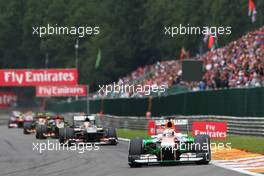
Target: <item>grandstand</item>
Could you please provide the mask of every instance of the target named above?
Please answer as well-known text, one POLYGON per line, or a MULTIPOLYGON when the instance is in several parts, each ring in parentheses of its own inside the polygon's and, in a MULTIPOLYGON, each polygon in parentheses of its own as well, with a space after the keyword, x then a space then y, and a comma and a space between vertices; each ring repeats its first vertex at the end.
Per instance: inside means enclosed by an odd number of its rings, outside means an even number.
MULTIPOLYGON (((183 91, 189 91, 208 90, 226 88, 261 87, 259 86, 264 86, 264 26, 257 30, 249 33, 223 47, 210 51, 200 56, 196 56, 194 59, 203 61, 204 69, 203 80, 200 82, 196 82, 188 83, 181 80, 182 73, 181 66, 181 61, 177 59, 174 60, 160 61, 154 64, 138 68, 130 74, 125 77, 119 79, 117 83, 120 85, 125 84, 155 85, 167 85, 167 94, 177 93, 177 90, 183 91)), ((110 97, 141 97, 145 95, 141 94, 118 94, 110 93, 112 94, 102 95, 97 94, 93 97, 103 97, 101 96, 110 97)))

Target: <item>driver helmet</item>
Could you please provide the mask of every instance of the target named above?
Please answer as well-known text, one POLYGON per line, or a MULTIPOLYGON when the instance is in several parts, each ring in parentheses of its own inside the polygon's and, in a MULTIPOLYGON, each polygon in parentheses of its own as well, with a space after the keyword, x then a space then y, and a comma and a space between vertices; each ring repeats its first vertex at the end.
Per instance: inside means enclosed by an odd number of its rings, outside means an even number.
POLYGON ((87 116, 85 119, 85 122, 90 122, 90 120, 87 116))
POLYGON ((58 115, 56 115, 54 120, 55 120, 56 123, 60 123, 61 121, 61 117, 58 115))
POLYGON ((169 137, 175 136, 174 135, 174 129, 173 131, 174 126, 173 122, 169 121, 166 123, 166 129, 168 130, 165 130, 164 136, 169 137))
POLYGON ((173 123, 170 121, 169 120, 166 124, 166 128, 173 128, 173 123))

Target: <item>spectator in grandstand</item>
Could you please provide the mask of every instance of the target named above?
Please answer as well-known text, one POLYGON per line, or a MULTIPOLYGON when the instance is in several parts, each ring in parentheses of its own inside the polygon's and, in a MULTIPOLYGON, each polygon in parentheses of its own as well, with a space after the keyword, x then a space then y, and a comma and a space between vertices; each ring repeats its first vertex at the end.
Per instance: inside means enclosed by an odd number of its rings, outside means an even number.
MULTIPOLYGON (((196 56, 195 59, 202 60, 204 65, 205 71, 201 82, 194 83, 182 82, 181 79, 181 64, 179 60, 160 61, 155 64, 140 67, 127 76, 119 79, 118 84, 141 84, 142 86, 147 85, 166 85, 169 87, 181 84, 186 86, 193 91, 211 89, 227 88, 250 87, 264 86, 264 26, 254 32, 250 32, 236 41, 231 42, 224 47, 214 50, 208 52, 203 55, 196 56)), ((120 95, 110 95, 112 96, 131 97, 140 96, 144 96, 143 94, 133 93, 128 93, 120 95)))

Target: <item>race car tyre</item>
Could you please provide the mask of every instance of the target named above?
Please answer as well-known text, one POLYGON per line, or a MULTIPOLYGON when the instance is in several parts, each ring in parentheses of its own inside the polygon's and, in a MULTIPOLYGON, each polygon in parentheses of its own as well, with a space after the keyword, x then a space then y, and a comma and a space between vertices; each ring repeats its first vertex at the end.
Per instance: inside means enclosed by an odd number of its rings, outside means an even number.
POLYGON ((134 157, 133 159, 134 155, 136 157, 140 156, 143 152, 143 139, 141 138, 134 138, 130 140, 129 149, 129 155, 128 159, 129 163, 129 166, 133 168, 134 167, 141 167, 141 164, 139 163, 135 163, 134 161, 134 157))
POLYGON ((117 136, 116 129, 114 128, 108 128, 107 135, 107 137, 114 138, 118 139, 117 138, 117 136))
POLYGON ((18 122, 17 124, 18 128, 23 128, 23 122, 18 122))
POLYGON ((61 128, 55 127, 54 130, 54 134, 55 132, 54 138, 59 138, 59 129, 61 128))
POLYGON ((46 139, 46 136, 43 135, 47 132, 47 126, 45 125, 37 125, 36 132, 36 138, 39 139, 46 139))
POLYGON ((62 145, 63 144, 66 142, 66 128, 60 128, 59 131, 59 141, 62 145))
POLYGON ((70 140, 74 139, 74 129, 72 128, 59 128, 59 141, 61 144, 65 144, 68 140, 70 140))
POLYGON ((39 125, 36 125, 36 139, 39 139, 39 131, 38 133, 39 129, 39 125))
POLYGON ((32 122, 24 122, 23 127, 23 133, 25 134, 29 134, 31 133, 27 131, 30 130, 32 125, 32 122))
POLYGON ((72 128, 66 128, 66 131, 67 139, 71 139, 70 140, 74 139, 74 129, 72 128))
POLYGON ((211 160, 211 152, 210 139, 209 135, 205 135, 204 134, 200 135, 197 135, 194 140, 194 143, 199 145, 199 147, 197 147, 196 151, 197 155, 202 155, 204 159, 200 161, 197 162, 197 164, 208 164, 211 160))
POLYGON ((8 128, 11 128, 10 123, 11 125, 11 120, 9 120, 8 123, 8 128))
POLYGON ((117 136, 116 129, 114 128, 108 128, 107 133, 107 137, 110 138, 116 138, 110 141, 110 145, 117 145, 117 136))

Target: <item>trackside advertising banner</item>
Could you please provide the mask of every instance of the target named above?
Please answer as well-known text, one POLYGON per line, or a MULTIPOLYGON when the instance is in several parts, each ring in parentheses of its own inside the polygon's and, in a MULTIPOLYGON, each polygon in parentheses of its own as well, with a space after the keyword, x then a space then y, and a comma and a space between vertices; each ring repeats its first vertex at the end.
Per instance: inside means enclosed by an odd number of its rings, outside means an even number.
POLYGON ((87 96, 87 86, 85 85, 67 85, 63 86, 37 86, 36 89, 36 96, 39 97, 53 97, 78 96, 87 96))
POLYGON ((17 99, 17 95, 11 92, 1 92, 0 90, 0 109, 2 108, 6 108, 10 106, 14 103, 16 103, 17 99))
MULTIPOLYGON (((167 120, 161 119, 163 120, 148 120, 148 135, 152 136, 150 135, 162 134, 165 129, 166 129, 166 125, 169 120, 165 119, 167 120)), ((188 121, 187 120, 179 119, 177 120, 173 119, 175 120, 170 120, 172 123, 172 128, 174 128, 175 132, 179 132, 179 128, 178 127, 182 125, 188 125, 188 121)))
POLYGON ((227 135, 227 123, 225 122, 216 122, 198 121, 194 121, 193 124, 193 135, 195 136, 199 134, 205 134, 209 135, 211 139, 225 139, 227 135))
POLYGON ((76 85, 78 81, 78 74, 77 69, 3 69, 1 70, 0 71, 0 86, 27 86, 46 85, 76 85))
POLYGON ((153 120, 148 120, 148 134, 149 136, 157 134, 156 133, 155 121, 153 120))

